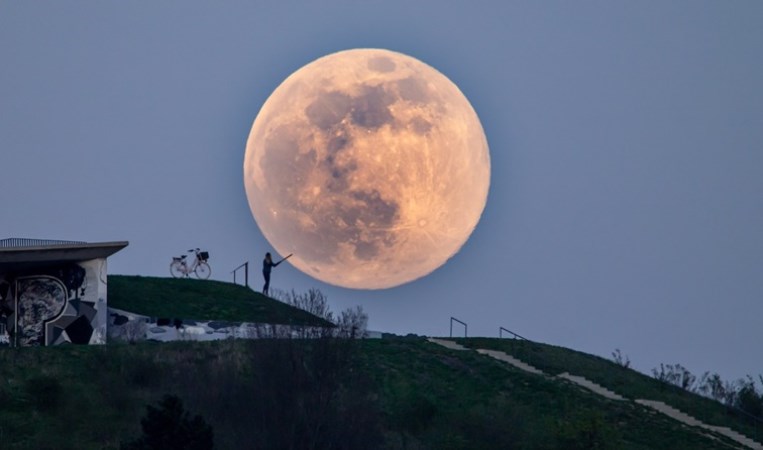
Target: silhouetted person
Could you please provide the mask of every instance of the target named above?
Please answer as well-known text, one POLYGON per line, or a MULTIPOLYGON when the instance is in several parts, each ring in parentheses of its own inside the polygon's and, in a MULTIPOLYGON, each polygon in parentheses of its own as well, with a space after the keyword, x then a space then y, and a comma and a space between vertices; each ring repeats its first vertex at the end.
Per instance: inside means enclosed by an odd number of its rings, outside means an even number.
POLYGON ((271 253, 267 252, 263 261, 263 267, 262 271, 265 282, 263 289, 263 294, 268 295, 269 288, 270 282, 270 275, 272 268, 277 266, 284 260, 274 263, 272 260, 271 253))

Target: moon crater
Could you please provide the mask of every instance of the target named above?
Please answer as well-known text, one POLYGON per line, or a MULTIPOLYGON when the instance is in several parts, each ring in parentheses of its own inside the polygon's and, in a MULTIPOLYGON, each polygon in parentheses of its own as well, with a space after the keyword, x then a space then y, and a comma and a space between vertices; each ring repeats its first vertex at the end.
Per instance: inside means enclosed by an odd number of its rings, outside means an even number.
POLYGON ((407 55, 380 49, 357 49, 332 54, 308 64, 287 78, 268 98, 254 122, 248 139, 244 163, 244 181, 250 208, 263 234, 280 254, 295 253, 290 262, 305 273, 328 283, 351 288, 375 289, 391 287, 417 279, 435 270, 460 249, 476 226, 486 203, 490 179, 490 161, 487 143, 479 119, 466 98, 451 81, 431 67, 407 55))

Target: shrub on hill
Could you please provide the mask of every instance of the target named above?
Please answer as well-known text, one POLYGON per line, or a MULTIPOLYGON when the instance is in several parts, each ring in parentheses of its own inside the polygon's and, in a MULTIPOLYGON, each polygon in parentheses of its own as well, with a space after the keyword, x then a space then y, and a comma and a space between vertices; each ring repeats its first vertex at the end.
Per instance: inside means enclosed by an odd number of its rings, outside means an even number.
MULTIPOLYGON (((754 381, 749 375, 747 379, 740 382, 740 387, 736 395, 736 406, 746 413, 763 420, 763 392, 758 392, 754 381)), ((761 376, 761 383, 763 383, 763 376, 761 376)))
POLYGON ((252 364, 255 369, 251 383, 251 401, 248 407, 250 416, 256 419, 251 424, 253 440, 252 448, 326 448, 339 449, 376 448, 381 441, 379 417, 367 375, 355 367, 356 342, 327 335, 309 341, 286 339, 276 339, 259 346, 252 354, 252 364))
POLYGON ((271 290, 271 297, 276 299, 296 308, 300 309, 334 324, 337 328, 331 333, 339 337, 361 338, 367 336, 368 315, 363 310, 361 306, 358 306, 341 311, 339 315, 336 315, 332 312, 328 303, 328 298, 319 290, 313 288, 304 293, 297 293, 294 289, 288 292, 275 289, 271 290))
POLYGON ((148 405, 146 415, 141 421, 143 436, 136 440, 122 446, 122 450, 209 450, 214 448, 214 435, 212 427, 207 424, 201 416, 197 415, 193 417, 184 409, 182 401, 176 396, 166 394, 157 407, 148 405))
MULTIPOLYGON (((705 372, 699 379, 683 366, 679 364, 660 364, 660 369, 651 369, 654 378, 667 384, 679 387, 687 391, 703 395, 722 403, 728 407, 735 408, 752 417, 763 420, 763 392, 759 392, 754 379, 748 375, 746 379, 741 379, 734 382, 723 381, 718 373, 712 374, 705 372)), ((763 386, 763 376, 759 376, 761 384, 763 386)))
POLYGON ((626 369, 630 367, 631 362, 627 355, 623 356, 619 348, 612 352, 613 361, 618 365, 626 369))

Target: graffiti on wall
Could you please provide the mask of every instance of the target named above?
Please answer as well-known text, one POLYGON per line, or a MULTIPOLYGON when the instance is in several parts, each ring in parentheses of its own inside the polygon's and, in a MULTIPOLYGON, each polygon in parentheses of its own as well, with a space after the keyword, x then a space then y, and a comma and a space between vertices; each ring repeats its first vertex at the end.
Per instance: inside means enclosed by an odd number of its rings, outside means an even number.
POLYGON ((46 325, 52 320, 60 316, 67 304, 66 288, 58 279, 46 276, 33 276, 17 279, 16 330, 17 341, 20 346, 33 346, 46 345, 45 334, 46 325))
POLYGON ((8 346, 11 344, 9 332, 8 331, 9 323, 12 323, 10 319, 14 312, 12 292, 11 287, 11 283, 4 275, 0 274, 0 346, 8 346))
POLYGON ((105 270, 105 260, 99 259, 75 264, 67 264, 31 272, 0 275, 0 336, 4 333, 5 338, 0 338, 0 346, 5 339, 6 345, 33 346, 57 345, 66 343, 79 344, 106 344, 106 280, 102 275, 105 270))

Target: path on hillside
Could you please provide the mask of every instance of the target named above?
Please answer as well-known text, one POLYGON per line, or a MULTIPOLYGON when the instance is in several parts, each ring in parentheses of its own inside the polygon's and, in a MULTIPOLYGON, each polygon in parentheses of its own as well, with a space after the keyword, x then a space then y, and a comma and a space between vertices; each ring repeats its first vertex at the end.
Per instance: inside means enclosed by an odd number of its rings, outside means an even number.
MULTIPOLYGON (((726 437, 750 449, 757 450, 763 450, 763 445, 751 439, 746 436, 727 427, 723 427, 706 424, 687 414, 660 401, 641 399, 635 399, 635 403, 654 410, 663 414, 686 425, 703 429, 726 437)), ((618 401, 628 401, 625 397, 581 376, 572 375, 566 372, 555 377, 571 382, 588 390, 611 400, 618 401)), ((507 363, 521 370, 537 375, 552 377, 537 368, 501 351, 485 349, 476 349, 479 353, 507 363)), ((472 350, 453 341, 444 339, 428 338, 429 342, 443 346, 452 350, 467 351, 472 350)), ((715 438, 702 432, 702 434, 710 438, 715 438)))

